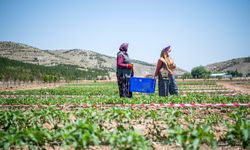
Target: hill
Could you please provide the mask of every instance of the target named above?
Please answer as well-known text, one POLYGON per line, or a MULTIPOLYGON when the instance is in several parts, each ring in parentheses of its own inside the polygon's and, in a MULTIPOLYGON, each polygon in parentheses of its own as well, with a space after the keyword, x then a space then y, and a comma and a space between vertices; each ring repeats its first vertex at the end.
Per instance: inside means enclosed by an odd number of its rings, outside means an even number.
MULTIPOLYGON (((11 42, 0 42, 0 56, 8 58, 13 60, 22 61, 22 62, 35 64, 47 66, 68 65, 79 66, 78 69, 87 71, 90 69, 99 69, 104 70, 109 72, 109 77, 113 79, 115 78, 116 64, 116 58, 98 53, 93 51, 80 49, 58 50, 42 50, 38 48, 23 44, 19 43, 11 42)), ((153 74, 155 70, 155 64, 149 64, 149 63, 137 60, 132 60, 135 68, 135 76, 144 76, 149 74, 153 74)), ((175 73, 178 75, 181 75, 186 72, 185 70, 178 68, 175 73)))
POLYGON ((207 65, 208 66, 205 66, 209 71, 214 72, 220 72, 235 71, 237 70, 238 72, 243 74, 244 75, 248 75, 249 77, 250 73, 250 57, 245 57, 243 58, 238 58, 225 61, 215 63, 207 65))
POLYGON ((88 71, 76 69, 78 68, 78 66, 68 65, 46 66, 39 65, 35 64, 20 62, 22 61, 11 60, 7 58, 1 57, 0 58, 0 81, 12 81, 16 82, 17 81, 32 82, 35 80, 47 82, 55 82, 59 80, 59 79, 63 79, 67 81, 80 79, 89 80, 95 80, 97 76, 108 76, 108 72, 104 70, 96 69, 89 69, 88 71))

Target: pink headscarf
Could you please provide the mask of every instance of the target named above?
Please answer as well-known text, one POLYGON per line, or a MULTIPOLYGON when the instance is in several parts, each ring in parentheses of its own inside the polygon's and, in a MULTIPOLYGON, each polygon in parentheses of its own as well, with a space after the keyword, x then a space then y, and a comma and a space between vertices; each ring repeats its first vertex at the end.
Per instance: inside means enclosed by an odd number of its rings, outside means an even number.
POLYGON ((162 49, 160 56, 161 57, 163 57, 163 55, 165 52, 169 52, 171 46, 170 45, 162 49))
POLYGON ((169 51, 169 50, 171 46, 170 45, 162 49, 162 51, 169 51))
POLYGON ((128 43, 125 43, 121 44, 121 45, 119 49, 121 51, 127 51, 128 49, 128 43))

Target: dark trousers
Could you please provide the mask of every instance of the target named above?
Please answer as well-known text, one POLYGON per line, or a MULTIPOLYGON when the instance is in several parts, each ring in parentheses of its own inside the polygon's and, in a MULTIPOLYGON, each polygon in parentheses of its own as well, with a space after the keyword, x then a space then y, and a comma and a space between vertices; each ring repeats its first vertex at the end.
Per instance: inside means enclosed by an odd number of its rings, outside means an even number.
POLYGON ((117 74, 117 78, 119 90, 119 93, 120 97, 124 97, 131 98, 132 96, 132 92, 130 92, 129 87, 129 78, 128 78, 125 76, 121 74, 119 74, 121 75, 117 74))
POLYGON ((179 95, 178 87, 177 86, 174 76, 169 76, 169 78, 167 79, 160 79, 158 80, 158 84, 159 96, 168 96, 169 94, 172 95, 179 95))
POLYGON ((168 96, 169 92, 169 80, 167 79, 160 79, 159 78, 158 83, 159 96, 168 96))
POLYGON ((179 95, 178 87, 177 86, 174 76, 173 75, 169 77, 169 91, 170 95, 179 95))

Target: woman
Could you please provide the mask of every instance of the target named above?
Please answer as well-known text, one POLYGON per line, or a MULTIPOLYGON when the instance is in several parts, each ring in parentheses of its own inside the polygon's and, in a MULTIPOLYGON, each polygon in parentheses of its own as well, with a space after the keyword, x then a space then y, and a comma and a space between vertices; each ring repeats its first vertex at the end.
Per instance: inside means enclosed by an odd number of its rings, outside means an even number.
POLYGON ((117 74, 116 72, 118 84, 120 97, 126 97, 131 98, 132 96, 132 92, 129 91, 129 78, 134 75, 133 68, 133 64, 131 64, 131 60, 130 60, 128 55, 127 53, 128 47, 128 43, 124 43, 120 46, 119 50, 120 50, 117 54, 117 74))
POLYGON ((169 92, 171 95, 176 94, 174 95, 179 95, 178 88, 176 82, 174 78, 174 70, 176 67, 172 58, 170 58, 171 46, 170 46, 163 48, 163 50, 161 52, 160 58, 158 61, 154 77, 156 79, 158 75, 158 84, 159 96, 168 96, 169 92))

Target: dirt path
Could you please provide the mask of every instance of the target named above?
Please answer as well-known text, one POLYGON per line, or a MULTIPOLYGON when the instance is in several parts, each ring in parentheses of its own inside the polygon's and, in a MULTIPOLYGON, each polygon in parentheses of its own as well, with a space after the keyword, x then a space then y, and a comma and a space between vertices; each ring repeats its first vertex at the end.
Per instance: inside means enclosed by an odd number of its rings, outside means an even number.
POLYGON ((250 95, 250 88, 245 87, 247 86, 236 85, 232 83, 228 82, 217 82, 218 85, 222 85, 224 87, 228 89, 234 90, 239 93, 243 94, 247 94, 250 95))
POLYGON ((7 88, 5 87, 0 87, 0 91, 8 91, 23 90, 37 89, 41 89, 52 88, 59 87, 61 85, 66 83, 55 83, 57 84, 52 83, 50 84, 31 84, 16 86, 11 86, 7 88))

